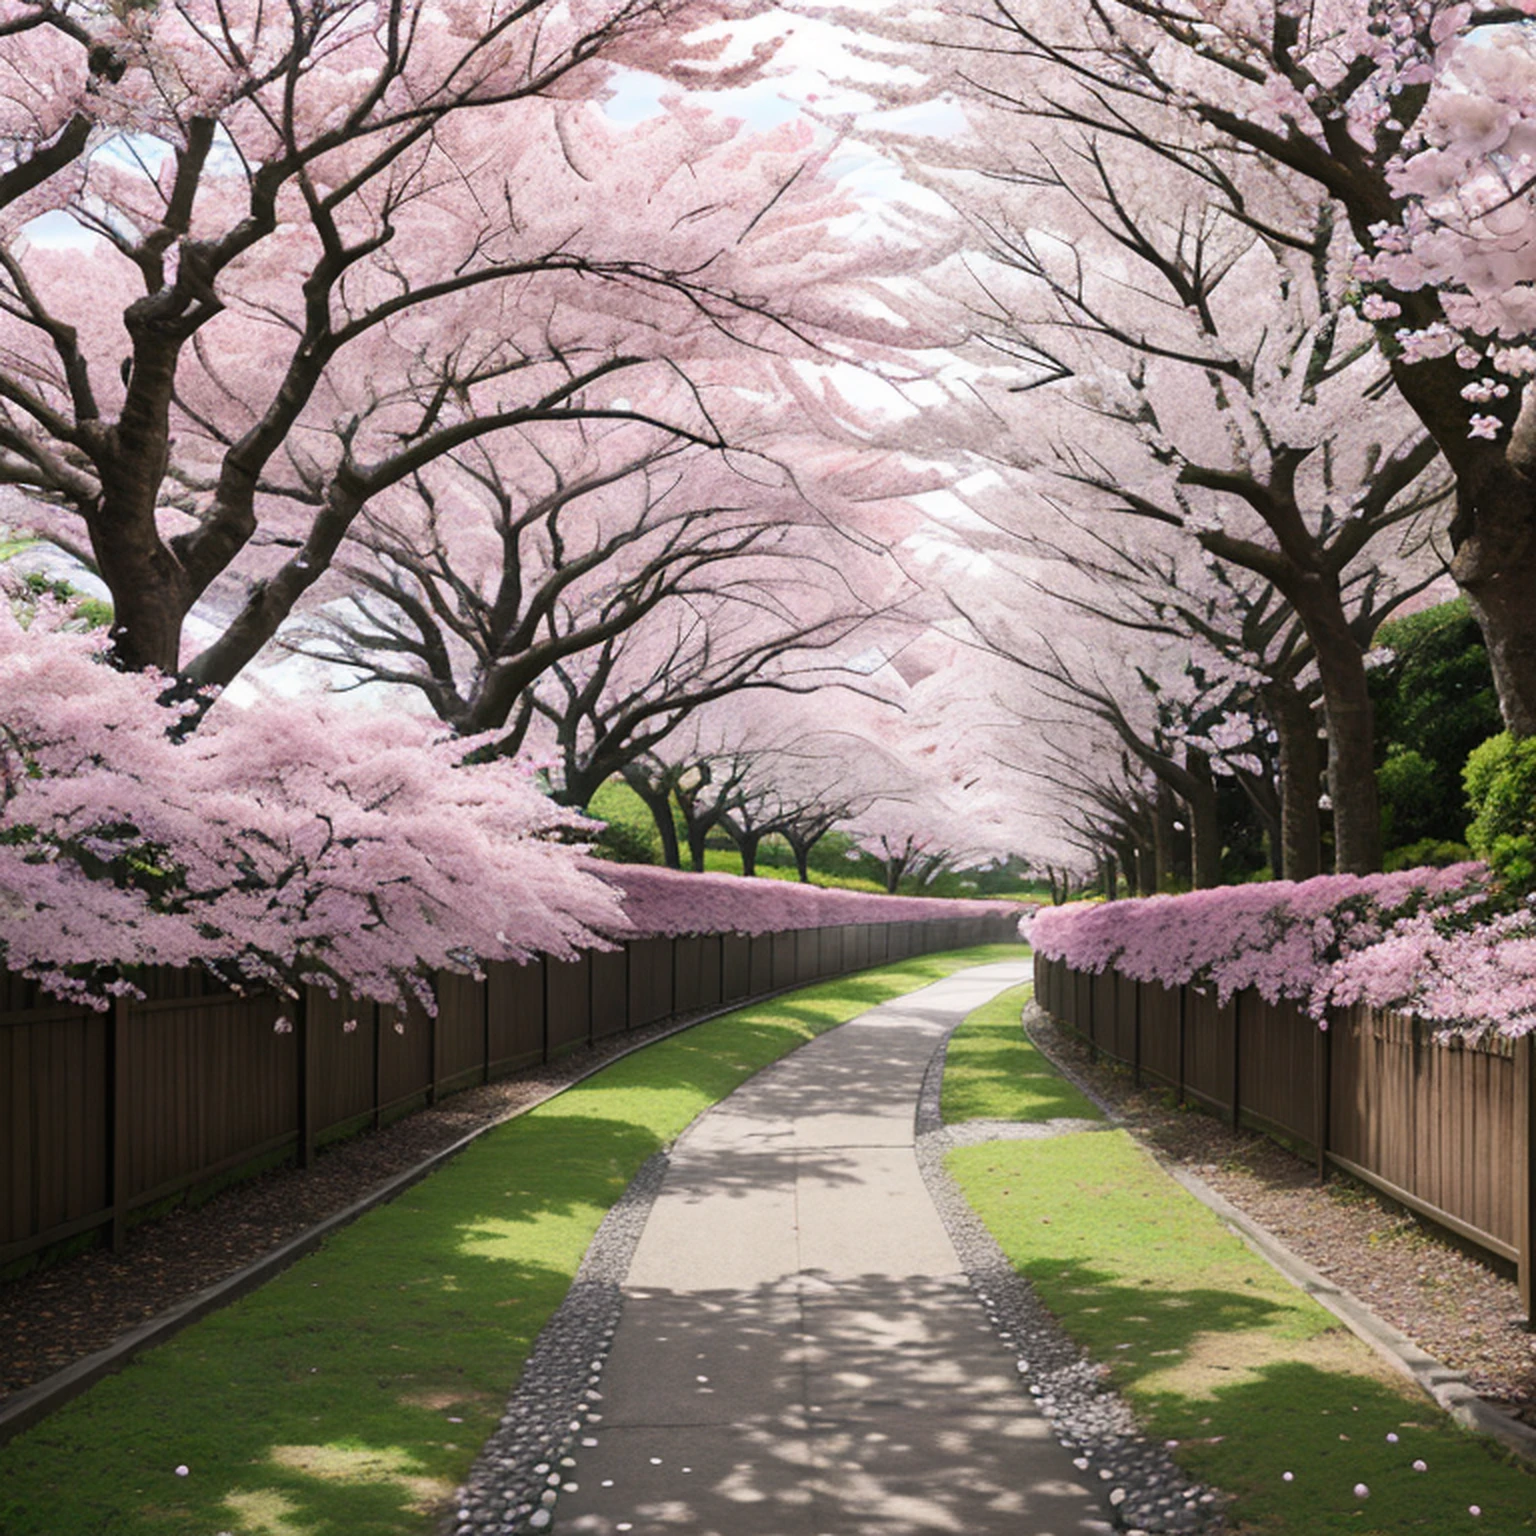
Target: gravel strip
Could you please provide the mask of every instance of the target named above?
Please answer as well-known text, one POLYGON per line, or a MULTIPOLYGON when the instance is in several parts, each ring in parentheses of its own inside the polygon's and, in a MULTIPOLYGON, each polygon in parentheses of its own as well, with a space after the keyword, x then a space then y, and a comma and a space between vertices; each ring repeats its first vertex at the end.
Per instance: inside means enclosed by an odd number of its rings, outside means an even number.
POLYGON ((948 1036, 933 1053, 916 1107, 917 1159, 933 1202, 950 1235, 975 1294, 1003 1344, 1015 1358, 1017 1373, 1079 1470, 1107 1484, 1116 1522, 1134 1536, 1174 1532, 1217 1533, 1224 1528, 1221 1495, 1204 1485, 1190 1483, 1162 1444, 1147 1439, 1128 1404, 1110 1387, 1105 1370, 1083 1354, 1037 1298, 1026 1280, 1018 1275, 945 1168, 942 1159, 953 1147, 1000 1139, 1037 1139, 1071 1130, 1104 1130, 1103 1123, 1069 1118, 1036 1125, 977 1120, 945 1128, 941 1118, 942 1081, 948 1036))
POLYGON ((596 1444, 585 1432, 601 1422, 600 1377, 620 1319, 623 1284, 635 1249, 665 1175, 668 1159, 664 1151, 651 1157, 601 1223, 565 1299, 541 1331, 498 1428, 484 1446, 464 1486, 457 1492, 454 1512, 438 1527, 443 1536, 511 1536, 550 1529, 559 1493, 576 1468, 574 1453, 582 1443, 596 1444))
POLYGON ((1135 1089, 1129 1069, 1103 1059, 1093 1060, 1086 1043, 1033 1004, 1024 1015, 1029 1036, 1167 1164, 1193 1172, 1287 1248, 1451 1369, 1465 1373, 1471 1390, 1512 1417, 1536 1428, 1536 1337, 1526 1330, 1518 1287, 1509 1272, 1367 1187, 1335 1171, 1319 1186, 1314 1166, 1256 1132, 1239 1131, 1201 1110, 1176 1108, 1166 1087, 1135 1089))

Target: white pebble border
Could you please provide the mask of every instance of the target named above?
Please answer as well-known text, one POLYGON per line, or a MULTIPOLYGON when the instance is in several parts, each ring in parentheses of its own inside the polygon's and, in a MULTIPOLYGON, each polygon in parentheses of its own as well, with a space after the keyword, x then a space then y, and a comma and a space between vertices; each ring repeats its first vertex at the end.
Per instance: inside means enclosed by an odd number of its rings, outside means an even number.
POLYGON ((618 1325, 624 1279, 668 1165, 665 1152, 649 1158, 625 1192, 602 1220, 566 1297, 541 1331, 499 1426, 482 1449, 449 1515, 439 1527, 440 1536, 511 1536, 550 1530, 559 1493, 575 1468, 574 1450, 602 1419, 600 1379, 618 1325))
POLYGON ((1018 1377, 1085 1478, 1106 1486, 1115 1524, 1133 1536, 1191 1533, 1214 1536, 1225 1529, 1222 1495, 1206 1486, 1190 1482, 1163 1446, 1144 1435, 1129 1405, 1108 1384, 1104 1370, 1080 1352, 1010 1263, 942 1163, 952 1147, 1002 1139, 1035 1139, 1072 1130, 1105 1129, 1103 1123, 1064 1119, 1033 1126, 1011 1122, 975 1121, 945 1128, 941 1118, 942 1082, 948 1035, 930 1059, 917 1106, 916 1135, 919 1167, 976 1295, 999 1339, 1013 1358, 1018 1377))

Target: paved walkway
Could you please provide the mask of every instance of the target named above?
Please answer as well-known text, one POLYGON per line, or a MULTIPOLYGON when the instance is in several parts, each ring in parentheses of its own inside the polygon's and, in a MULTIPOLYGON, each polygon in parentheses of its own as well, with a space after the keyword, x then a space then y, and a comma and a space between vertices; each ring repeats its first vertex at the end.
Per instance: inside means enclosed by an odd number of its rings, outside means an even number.
POLYGON ((914 1111, 925 1068, 947 1027, 1007 986, 1028 978, 1028 966, 1010 962, 967 971, 861 1015, 760 1074, 706 1115, 680 1139, 631 1266, 620 1325, 602 1382, 601 1421, 589 1431, 555 1518, 560 1536, 913 1536, 919 1532, 970 1536, 1075 1536, 1112 1530, 1107 1513, 1019 1385, 1012 1356, 992 1333, 918 1172, 914 1151, 914 1111))

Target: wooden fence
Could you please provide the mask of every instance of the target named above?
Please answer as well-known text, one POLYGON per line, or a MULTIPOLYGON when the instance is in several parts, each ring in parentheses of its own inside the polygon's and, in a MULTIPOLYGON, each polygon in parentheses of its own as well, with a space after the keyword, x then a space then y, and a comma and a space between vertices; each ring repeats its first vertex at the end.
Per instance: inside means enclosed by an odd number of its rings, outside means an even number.
POLYGON ((31 984, 0 972, 0 1266, 99 1228, 115 1246, 133 1213, 268 1160, 311 1160, 317 1145, 434 1102, 445 1093, 496 1078, 663 1018, 912 955, 1016 936, 1016 916, 1004 913, 930 922, 803 929, 751 938, 734 935, 632 941, 617 951, 584 953, 573 962, 492 963, 483 982, 446 972, 436 978, 437 1018, 331 998, 319 988, 281 1009, 278 996, 229 994, 202 971, 151 970, 144 1001, 120 1000, 108 1014, 57 1004, 31 984), (292 1033, 273 1031, 281 1013, 294 1021, 292 1033))
POLYGON ((1527 1319, 1536 1317, 1536 1081, 1531 1039, 1436 1042, 1431 1026, 1411 1017, 1358 1007, 1331 1013, 1325 1030, 1294 1004, 1270 1005, 1255 991, 1244 991, 1219 1007, 1213 993, 1135 982, 1112 971, 1096 975, 1035 955, 1036 1001, 1083 1036, 1098 1050, 1130 1066, 1138 1078, 1162 1083, 1240 1126, 1250 1126, 1313 1156, 1321 1174, 1333 1165, 1494 1254, 1517 1264, 1527 1319))

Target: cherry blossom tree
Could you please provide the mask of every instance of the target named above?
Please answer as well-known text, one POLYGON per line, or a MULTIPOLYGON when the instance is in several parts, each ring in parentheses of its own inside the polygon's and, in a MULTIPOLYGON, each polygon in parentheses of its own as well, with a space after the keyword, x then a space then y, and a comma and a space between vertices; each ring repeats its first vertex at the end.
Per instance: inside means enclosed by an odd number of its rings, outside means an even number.
POLYGON ((361 684, 387 682, 418 691, 440 719, 464 735, 497 730, 500 751, 519 751, 535 718, 535 685, 553 665, 622 635, 665 603, 757 594, 766 575, 817 558, 816 511, 778 467, 745 454, 711 452, 633 423, 572 426, 510 434, 451 455, 363 512, 338 557, 336 572, 354 585, 345 597, 314 615, 290 646, 313 658, 353 670, 361 684))
POLYGON ((816 567, 800 564, 777 590, 771 585, 747 598, 728 591, 663 602, 642 624, 549 668, 532 696, 538 721, 529 748, 550 760, 553 794, 562 804, 584 808, 604 782, 653 751, 700 709, 718 700, 765 691, 808 693, 845 677, 841 649, 872 619, 869 609, 846 590, 819 588, 811 578, 816 567))
POLYGON ((676 76, 707 68, 719 40, 693 51, 681 35, 718 10, 663 0, 547 0, 471 13, 402 1, 270 8, 244 2, 129 9, 11 0, 0 18, 6 37, 0 101, 0 478, 33 495, 39 529, 91 562, 113 594, 116 663, 182 674, 189 688, 226 684, 256 655, 325 573, 363 508, 489 436, 533 423, 604 417, 656 423, 691 441, 720 442, 710 410, 715 368, 746 350, 871 342, 894 327, 833 293, 854 262, 828 226, 851 206, 821 172, 830 146, 802 124, 756 136, 685 103, 630 129, 610 123, 595 102, 617 62, 676 76), (210 643, 187 655, 185 616, 218 583, 226 616, 210 643), (96 242, 84 253, 31 238, 34 219, 63 214, 96 242))
POLYGON ((1326 288, 1370 325, 1395 387, 1444 455, 1455 481, 1452 571, 1485 633, 1506 724, 1519 736, 1536 732, 1536 612, 1525 598, 1536 576, 1533 372, 1533 181, 1529 168, 1536 114, 1536 39, 1526 21, 1536 4, 1455 0, 1222 0, 1190 6, 1154 0, 1110 0, 1077 10, 1038 0, 955 6, 942 36, 920 23, 940 89, 959 87, 1011 110, 1020 137, 1074 135, 1087 146, 1129 147, 1168 176, 1194 179, 1210 207, 1288 249, 1305 250, 1315 219, 1307 193, 1324 194, 1348 231, 1353 257, 1329 268, 1326 288))
POLYGON ((1010 172, 1029 182, 1028 224, 988 217, 1002 280, 983 272, 983 322, 1013 364, 1035 361, 1014 455, 1060 485, 1076 506, 1176 528, 1213 557, 1258 574, 1282 595, 1304 625, 1320 680, 1330 744, 1329 770, 1338 866, 1361 873, 1381 864, 1371 713, 1363 659, 1371 636, 1351 623, 1343 588, 1386 538, 1410 526, 1421 541, 1449 488, 1432 438, 1389 392, 1384 400, 1368 329, 1338 304, 1324 280, 1338 243, 1326 204, 1293 248, 1204 211, 1176 176, 1135 153, 1087 142, 1061 145, 1053 166, 1029 164, 1010 172), (1039 400, 1048 393, 1065 397, 1042 421, 1039 400))

